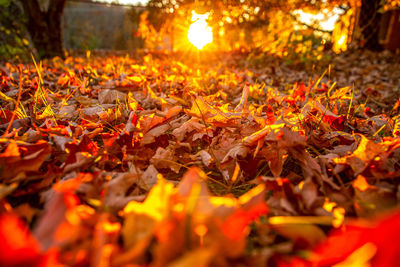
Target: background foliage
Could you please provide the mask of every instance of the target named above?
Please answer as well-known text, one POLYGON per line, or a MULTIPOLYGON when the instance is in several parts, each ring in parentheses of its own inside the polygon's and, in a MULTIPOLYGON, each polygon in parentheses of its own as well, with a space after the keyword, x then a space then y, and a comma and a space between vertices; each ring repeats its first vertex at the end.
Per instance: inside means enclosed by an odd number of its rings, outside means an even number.
POLYGON ((0 0, 0 10, 1 8, 0 17, 0 57, 7 58, 25 58, 29 49, 29 43, 24 25, 25 19, 22 13, 20 8, 16 5, 14 1, 8 0, 0 0), (17 19, 14 18, 21 18, 17 19))

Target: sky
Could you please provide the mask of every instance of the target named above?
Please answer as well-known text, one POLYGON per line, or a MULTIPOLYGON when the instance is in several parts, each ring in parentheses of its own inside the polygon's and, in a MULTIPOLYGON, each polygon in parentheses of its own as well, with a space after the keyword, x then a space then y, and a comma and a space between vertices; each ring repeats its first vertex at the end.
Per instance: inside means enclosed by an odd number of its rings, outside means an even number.
POLYGON ((147 4, 148 0, 98 0, 96 1, 103 2, 109 2, 109 3, 113 2, 117 2, 121 4, 130 4, 135 5, 139 3, 141 3, 143 5, 147 4))

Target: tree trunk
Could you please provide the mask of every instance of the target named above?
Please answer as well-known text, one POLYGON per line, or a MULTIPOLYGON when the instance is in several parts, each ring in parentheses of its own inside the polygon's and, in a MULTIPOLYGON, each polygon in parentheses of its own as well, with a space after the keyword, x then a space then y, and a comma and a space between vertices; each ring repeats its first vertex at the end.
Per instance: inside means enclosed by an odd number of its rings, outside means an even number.
POLYGON ((379 43, 379 28, 380 30, 379 24, 381 20, 381 15, 378 11, 380 2, 380 0, 362 0, 361 12, 360 13, 359 25, 363 38, 362 47, 370 50, 377 51, 382 50, 382 46, 379 43))
POLYGON ((51 58, 57 56, 64 58, 61 24, 62 15, 66 0, 51 0, 47 11, 42 11, 38 2, 38 0, 21 0, 24 11, 28 19, 27 28, 33 43, 41 59, 46 58, 51 58))

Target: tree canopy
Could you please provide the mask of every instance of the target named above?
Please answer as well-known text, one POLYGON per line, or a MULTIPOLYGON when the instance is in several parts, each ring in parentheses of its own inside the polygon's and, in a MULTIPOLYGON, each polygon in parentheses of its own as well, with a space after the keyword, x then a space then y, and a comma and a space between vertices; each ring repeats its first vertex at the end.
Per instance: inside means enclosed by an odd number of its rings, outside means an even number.
POLYGON ((278 10, 287 12, 299 9, 313 11, 329 8, 340 5, 349 5, 348 1, 337 0, 333 1, 327 1, 317 0, 313 1, 303 0, 292 0, 288 1, 270 0, 266 1, 256 0, 222 0, 210 1, 182 0, 150 0, 148 6, 150 13, 150 21, 158 28, 165 21, 175 16, 186 16, 193 10, 199 13, 211 12, 210 20, 215 23, 223 23, 226 25, 238 25, 259 26, 264 25, 268 20, 269 12, 278 10))

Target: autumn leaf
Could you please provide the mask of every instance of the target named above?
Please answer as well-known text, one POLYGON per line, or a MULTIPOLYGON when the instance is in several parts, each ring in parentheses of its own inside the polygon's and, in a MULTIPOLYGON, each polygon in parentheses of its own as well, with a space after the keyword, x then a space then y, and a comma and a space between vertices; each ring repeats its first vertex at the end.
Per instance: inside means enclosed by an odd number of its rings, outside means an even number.
MULTIPOLYGON (((257 38, 263 43, 254 42, 257 49, 248 50, 240 44, 242 38, 230 40, 240 49, 225 52, 208 50, 189 53, 143 50, 124 57, 100 50, 81 57, 72 50, 65 60, 56 59, 33 63, 0 62, 0 228, 0 266, 134 266, 397 266, 398 209, 400 166, 400 150, 397 84, 399 65, 397 56, 388 52, 377 53, 355 49, 346 54, 329 54, 307 30, 288 34, 285 50, 276 51, 276 38, 257 38), (297 59, 299 53, 306 57, 297 59), (268 44, 268 52, 262 43, 268 44)), ((161 41, 163 33, 173 28, 161 26, 159 34, 149 23, 144 23, 144 12, 140 32, 148 30, 147 36, 161 41)), ((280 38, 287 34, 272 28, 275 20, 284 26, 289 22, 278 9, 267 30, 280 38)), ((228 12, 231 19, 244 7, 239 5, 228 12)), ((229 33, 220 31, 217 38, 231 38, 229 33)), ((260 31, 252 33, 252 37, 264 37, 260 31)))
POLYGON ((19 144, 13 140, 10 140, 4 151, 0 155, 0 172, 3 179, 16 181, 20 179, 24 179, 28 172, 33 172, 38 171, 44 162, 50 155, 51 149, 47 142, 43 141, 39 141, 34 144, 21 143, 19 144))
POLYGON ((344 226, 343 228, 332 233, 325 242, 315 248, 311 261, 317 266, 323 266, 335 264, 339 265, 348 262, 357 255, 362 256, 358 260, 367 262, 372 266, 396 266, 397 261, 396 256, 400 247, 390 241, 400 236, 400 233, 397 226, 399 222, 399 213, 397 212, 392 215, 388 215, 373 222, 367 223, 363 225, 356 225, 358 224, 344 226), (392 245, 387 247, 388 242, 392 245))
POLYGON ((3 213, 0 217, 0 248, 2 252, 0 256, 0 264, 3 266, 22 266, 26 265, 35 266, 64 266, 58 262, 56 252, 52 251, 47 253, 42 253, 41 249, 37 241, 30 232, 24 221, 14 214, 10 213, 3 213))

